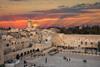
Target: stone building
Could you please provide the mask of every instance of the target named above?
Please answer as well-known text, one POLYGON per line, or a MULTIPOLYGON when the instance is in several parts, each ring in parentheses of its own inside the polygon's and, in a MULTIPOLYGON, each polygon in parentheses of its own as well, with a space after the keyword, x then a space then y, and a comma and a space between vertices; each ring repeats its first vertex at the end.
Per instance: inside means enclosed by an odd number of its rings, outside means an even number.
POLYGON ((0 56, 0 57, 4 57, 3 58, 2 60, 5 60, 3 61, 1 62, 4 63, 4 62, 5 61, 5 62, 12 59, 16 59, 16 57, 21 56, 19 57, 24 56, 28 54, 32 54, 31 53, 35 51, 33 50, 40 50, 41 51, 46 48, 51 47, 52 43, 51 39, 52 41, 52 32, 48 30, 36 30, 32 29, 34 30, 31 29, 30 31, 27 31, 27 29, 23 29, 25 30, 17 31, 9 31, 5 33, 7 34, 2 34, 1 38, 1 42, 2 40, 0 47, 2 48, 1 51, 2 52, 0 56), (4 46, 1 47, 2 44, 4 46), (2 50, 3 48, 3 52, 2 50))

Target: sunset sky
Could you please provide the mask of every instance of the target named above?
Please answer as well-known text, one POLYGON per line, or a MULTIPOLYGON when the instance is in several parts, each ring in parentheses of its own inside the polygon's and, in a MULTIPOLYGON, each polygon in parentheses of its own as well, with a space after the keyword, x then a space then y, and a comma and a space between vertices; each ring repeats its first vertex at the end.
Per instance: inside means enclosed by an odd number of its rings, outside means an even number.
POLYGON ((64 26, 64 25, 67 26, 71 26, 85 24, 94 24, 94 23, 96 24, 100 24, 100 4, 99 4, 99 8, 93 7, 93 9, 91 8, 90 7, 81 11, 77 8, 77 10, 76 9, 73 9, 77 12, 72 11, 74 10, 69 11, 69 12, 62 8, 70 8, 80 4, 88 4, 100 3, 100 0, 0 0, 0 27, 26 27, 27 25, 27 17, 31 16, 31 17, 33 21, 34 22, 40 24, 38 25, 47 26, 57 24, 59 25, 60 24, 64 26), (60 21, 58 21, 60 16, 61 17, 64 16, 64 19, 60 21), (51 10, 56 10, 55 12, 51 10), (9 20, 10 17, 10 22, 9 20), (78 10, 80 11, 76 11, 78 10), (57 11, 58 10, 60 11, 57 11))

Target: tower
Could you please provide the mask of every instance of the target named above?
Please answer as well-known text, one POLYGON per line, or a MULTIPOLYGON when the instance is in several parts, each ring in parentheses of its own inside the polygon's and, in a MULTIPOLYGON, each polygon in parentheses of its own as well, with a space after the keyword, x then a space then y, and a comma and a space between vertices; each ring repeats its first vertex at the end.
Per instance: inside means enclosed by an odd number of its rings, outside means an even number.
POLYGON ((28 21, 28 28, 32 28, 32 20, 30 18, 28 21))
POLYGON ((30 18, 28 21, 28 28, 32 28, 36 29, 39 25, 38 22, 33 22, 30 18))

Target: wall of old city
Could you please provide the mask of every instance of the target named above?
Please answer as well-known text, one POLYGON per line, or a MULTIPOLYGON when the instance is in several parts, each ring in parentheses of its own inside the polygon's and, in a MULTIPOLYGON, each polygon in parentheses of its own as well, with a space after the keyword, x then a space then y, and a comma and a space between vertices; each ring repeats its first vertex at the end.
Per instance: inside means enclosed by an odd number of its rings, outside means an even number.
POLYGON ((97 48, 98 46, 98 42, 100 42, 100 35, 76 35, 78 34, 74 35, 72 35, 68 34, 70 35, 59 34, 57 35, 53 38, 53 42, 56 44, 54 45, 61 46, 59 45, 68 46, 79 48, 77 47, 84 48, 88 47, 91 48, 97 48))

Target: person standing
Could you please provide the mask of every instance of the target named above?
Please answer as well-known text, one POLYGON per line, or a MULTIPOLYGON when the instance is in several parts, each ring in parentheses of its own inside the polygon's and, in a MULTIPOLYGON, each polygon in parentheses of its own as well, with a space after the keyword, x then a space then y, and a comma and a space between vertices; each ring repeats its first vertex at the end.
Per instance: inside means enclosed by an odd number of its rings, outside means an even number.
POLYGON ((47 63, 47 56, 45 59, 45 63, 47 63))

